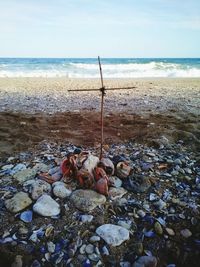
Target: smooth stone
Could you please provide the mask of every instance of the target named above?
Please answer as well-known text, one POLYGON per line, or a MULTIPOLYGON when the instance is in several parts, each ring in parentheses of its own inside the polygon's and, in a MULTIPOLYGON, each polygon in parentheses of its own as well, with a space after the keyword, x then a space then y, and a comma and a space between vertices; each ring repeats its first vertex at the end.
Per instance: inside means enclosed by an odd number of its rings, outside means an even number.
POLYGON ((182 165, 182 163, 180 159, 175 159, 174 162, 174 164, 178 165, 182 165))
POLYGON ((33 212, 30 210, 29 211, 25 211, 20 214, 20 219, 25 222, 27 223, 32 221, 33 212))
POLYGON ((106 256, 110 255, 108 248, 105 246, 104 247, 103 245, 102 250, 103 255, 108 255, 106 256))
POLYGON ((185 238, 188 238, 192 236, 192 232, 188 229, 184 229, 180 231, 181 235, 185 238))
POLYGON ((73 204, 74 204, 76 208, 85 212, 91 211, 99 205, 104 204, 106 201, 106 197, 92 190, 85 190, 79 189, 81 190, 76 190, 71 196, 71 200, 73 204))
POLYGON ((51 216, 55 216, 59 214, 60 212, 60 208, 59 204, 48 195, 42 195, 33 206, 33 211, 39 214, 39 215, 51 217, 51 216))
POLYGON ((21 163, 18 164, 12 169, 10 174, 13 175, 18 172, 22 170, 25 170, 26 169, 26 165, 21 163))
POLYGON ((130 190, 137 193, 143 193, 147 191, 151 186, 151 184, 150 180, 146 177, 144 177, 140 175, 134 175, 134 174, 129 177, 129 190, 130 190))
POLYGON ((50 168, 51 167, 43 163, 38 163, 33 167, 34 171, 35 169, 37 173, 40 172, 48 172, 50 168))
POLYGON ((91 155, 90 154, 84 163, 83 166, 84 169, 88 170, 89 173, 93 174, 93 171, 95 167, 96 167, 99 162, 99 158, 95 156, 91 155))
POLYGON ((173 236, 175 235, 175 233, 173 229, 169 228, 165 228, 166 231, 168 235, 173 236))
POLYGON ((47 248, 50 253, 54 253, 56 246, 52 241, 49 241, 47 244, 47 248))
POLYGON ((47 194, 49 194, 51 191, 51 185, 46 182, 47 181, 39 180, 35 180, 35 181, 32 185, 29 192, 31 193, 31 195, 32 199, 36 200, 41 196, 46 193, 47 194))
POLYGON ((130 221, 126 221, 120 220, 118 221, 118 225, 123 227, 127 229, 128 230, 130 230, 132 223, 132 221, 128 220, 130 221))
POLYGON ((98 236, 92 236, 89 240, 89 242, 93 243, 98 242, 100 241, 100 237, 98 236))
POLYGON ((100 162, 101 165, 102 163, 104 167, 102 168, 104 168, 107 175, 113 175, 114 173, 115 168, 113 162, 108 158, 102 158, 100 162))
POLYGON ((80 216, 81 222, 86 223, 87 222, 91 222, 93 220, 94 216, 92 215, 82 215, 80 216))
POLYGON ((63 185, 57 185, 53 187, 53 193, 56 197, 63 198, 69 197, 71 195, 72 191, 68 189, 63 185))
POLYGON ((15 258, 14 262, 11 264, 11 267, 22 267, 23 265, 22 257, 23 258, 21 255, 17 255, 15 258))
POLYGON ((27 193, 21 192, 17 192, 13 197, 13 198, 6 200, 5 203, 6 208, 11 212, 16 213, 24 209, 29 206, 32 202, 32 201, 29 197, 27 193))
POLYGON ((111 224, 104 224, 96 229, 96 233, 108 244, 114 246, 118 246, 122 244, 125 241, 129 239, 129 231, 123 227, 111 224))
POLYGON ((147 213, 142 210, 138 210, 137 213, 141 218, 144 218, 146 214, 147 213))
POLYGON ((152 256, 141 256, 140 258, 136 260, 132 267, 156 267, 157 265, 157 261, 156 257, 152 256))
POLYGON ((25 181, 30 180, 34 178, 37 172, 35 171, 37 170, 31 169, 26 169, 22 170, 14 174, 13 177, 15 180, 21 184, 23 184, 25 181))
POLYGON ((87 245, 85 248, 85 252, 88 254, 92 254, 94 251, 94 246, 91 244, 87 245))
POLYGON ((122 179, 127 178, 131 171, 131 168, 127 163, 123 162, 119 162, 116 167, 116 173, 117 177, 121 178, 122 179))
POLYGON ((110 178, 109 176, 109 182, 113 187, 120 188, 122 186, 122 182, 119 178, 115 176, 111 176, 110 178))
POLYGON ((164 207, 165 209, 167 205, 166 202, 164 202, 161 198, 160 200, 154 203, 154 206, 158 208, 160 210, 164 209, 164 207))
POLYGON ((86 246, 88 245, 85 244, 81 246, 79 250, 79 251, 81 254, 85 254, 86 246))
POLYGON ((163 230, 162 227, 159 222, 156 222, 154 225, 155 232, 159 235, 162 235, 163 234, 163 230))
POLYGON ((109 192, 109 196, 111 200, 121 199, 123 195, 124 195, 128 192, 122 187, 118 188, 110 187, 109 192))
POLYGON ((89 254, 88 257, 91 261, 97 262, 101 259, 100 258, 97 254, 93 253, 91 254, 89 254))
POLYGON ((7 164, 9 165, 5 165, 1 167, 1 170, 9 170, 13 168, 15 166, 12 164, 7 164))

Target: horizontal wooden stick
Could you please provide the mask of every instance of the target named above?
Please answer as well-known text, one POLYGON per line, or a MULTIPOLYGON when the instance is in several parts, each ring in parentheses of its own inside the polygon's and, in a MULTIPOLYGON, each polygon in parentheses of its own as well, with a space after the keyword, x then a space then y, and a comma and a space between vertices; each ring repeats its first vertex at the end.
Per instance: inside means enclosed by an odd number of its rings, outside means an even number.
MULTIPOLYGON (((81 92, 88 91, 101 91, 101 88, 96 89, 98 88, 93 88, 91 89, 70 89, 67 91, 72 92, 77 92, 75 91, 80 92, 83 91, 81 92)), ((118 87, 114 88, 105 88, 105 92, 107 90, 125 90, 130 89, 134 89, 137 87, 118 87)))

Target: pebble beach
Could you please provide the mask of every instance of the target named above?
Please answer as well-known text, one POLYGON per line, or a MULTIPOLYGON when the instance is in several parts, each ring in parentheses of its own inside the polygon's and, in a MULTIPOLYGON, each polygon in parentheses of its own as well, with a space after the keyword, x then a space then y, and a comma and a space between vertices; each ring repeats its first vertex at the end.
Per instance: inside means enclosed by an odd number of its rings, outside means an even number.
POLYGON ((127 90, 106 91, 105 99, 104 138, 103 155, 112 170, 108 172, 108 166, 98 160, 100 145, 100 125, 99 121, 100 99, 100 92, 69 92, 69 90, 101 88, 99 79, 39 78, 0 78, 0 158, 0 266, 34 267, 47 266, 95 266, 146 267, 167 266, 198 266, 200 242, 200 160, 199 156, 200 140, 200 78, 178 78, 104 79, 106 88, 121 87, 134 87, 127 90), (86 150, 88 156, 84 161, 76 162, 78 172, 87 167, 90 171, 95 184, 92 188, 82 186, 76 176, 66 176, 61 167, 63 162, 71 154, 81 158, 86 150), (95 171, 97 166, 105 171, 106 181, 102 180, 109 191, 99 191, 100 186, 95 171))

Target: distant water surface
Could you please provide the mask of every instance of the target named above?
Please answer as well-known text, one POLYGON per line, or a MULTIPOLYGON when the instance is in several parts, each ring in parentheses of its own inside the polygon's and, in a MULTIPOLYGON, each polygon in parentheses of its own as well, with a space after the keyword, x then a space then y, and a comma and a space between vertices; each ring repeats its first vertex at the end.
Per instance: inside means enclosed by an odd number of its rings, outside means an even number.
MULTIPOLYGON (((0 58, 0 77, 58 77, 81 78, 95 78, 99 77, 99 72, 98 63, 96 58, 23 58, 0 58)), ((104 78, 131 78, 154 77, 200 77, 200 58, 128 58, 105 58, 101 59, 104 78)))

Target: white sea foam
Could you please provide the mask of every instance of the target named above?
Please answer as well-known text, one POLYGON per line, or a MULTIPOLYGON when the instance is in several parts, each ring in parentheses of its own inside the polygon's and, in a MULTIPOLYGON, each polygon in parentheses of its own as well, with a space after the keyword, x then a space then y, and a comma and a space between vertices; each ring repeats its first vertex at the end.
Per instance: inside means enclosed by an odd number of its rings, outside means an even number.
MULTIPOLYGON (((115 64, 102 64, 103 73, 105 78, 132 78, 155 77, 200 77, 200 68, 181 64, 165 62, 160 62, 152 61, 148 63, 137 63, 115 64)), ((58 77, 81 78, 99 78, 99 68, 98 64, 88 63, 71 63, 67 64, 53 65, 47 64, 44 66, 37 65, 37 67, 30 69, 24 65, 23 67, 8 68, 0 64, 0 77, 58 77)))

